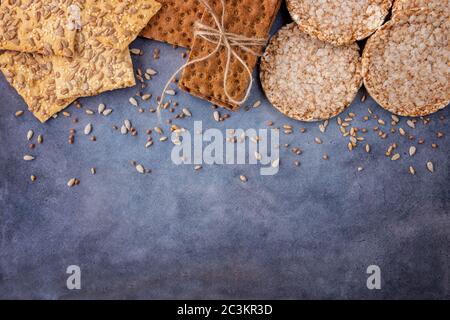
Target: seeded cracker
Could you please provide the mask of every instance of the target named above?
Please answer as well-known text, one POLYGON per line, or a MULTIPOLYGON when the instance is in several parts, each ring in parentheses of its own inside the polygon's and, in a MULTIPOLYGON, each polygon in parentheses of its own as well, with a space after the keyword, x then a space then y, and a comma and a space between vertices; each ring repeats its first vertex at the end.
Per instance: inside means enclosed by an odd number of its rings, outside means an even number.
POLYGON ((193 31, 194 22, 201 20, 204 8, 197 0, 158 0, 162 5, 162 7, 158 13, 150 21, 147 27, 142 31, 141 36, 152 39, 180 46, 189 48, 192 46, 194 38, 193 31))
MULTIPOLYGON (((179 87, 195 96, 205 99, 217 105, 235 111, 241 107, 229 101, 224 92, 224 73, 226 62, 226 49, 222 46, 216 55, 207 60, 192 65, 185 68, 179 82, 179 87)), ((252 38, 264 38, 268 37, 270 29, 280 6, 280 0, 242 0, 238 1, 225 1, 224 29, 228 32, 252 38)), ((231 97, 236 100, 241 100, 245 95, 250 80, 244 68, 236 59, 232 57, 228 77, 228 90, 231 97)), ((218 45, 196 37, 190 54, 189 61, 206 56, 218 45)), ((259 57, 235 47, 236 53, 241 56, 249 68, 253 70, 259 57)), ((205 12, 201 22, 215 28, 212 16, 205 12)), ((221 17, 221 8, 220 1, 210 1, 217 15, 221 17)), ((255 52, 260 52, 261 48, 253 48, 255 52)))
POLYGON ((337 47, 312 37, 300 31, 297 24, 293 23, 284 27, 273 37, 262 58, 260 75, 263 89, 271 103, 281 112, 291 118, 303 121, 313 121, 329 119, 341 113, 354 99, 362 83, 360 56, 357 44, 337 47))
POLYGON ((154 0, 79 0, 84 3, 83 8, 83 27, 88 26, 97 40, 106 45, 122 50, 126 49, 131 42, 136 39, 139 34, 161 7, 160 3, 154 0))
POLYGON ((424 116, 435 112, 449 104, 450 100, 450 72, 449 63, 450 49, 448 44, 450 24, 447 14, 428 10, 420 10, 414 12, 406 11, 401 14, 397 14, 396 18, 385 25, 367 42, 363 55, 363 71, 365 86, 372 97, 384 108, 395 114, 405 116, 424 116))
POLYGON ((48 58, 38 54, 21 53, 9 51, 0 54, 0 68, 8 81, 24 99, 28 106, 30 111, 42 122, 48 120, 51 116, 60 111, 73 101, 69 99, 58 99, 55 94, 56 86, 52 62, 48 58))
POLYGON ((321 40, 329 42, 336 45, 342 45, 351 43, 368 37, 382 25, 392 5, 392 0, 292 0, 287 0, 288 9, 293 19, 299 26, 302 31, 321 40))
POLYGON ((75 38, 79 8, 73 0, 10 0, 8 1, 0 1, 0 49, 27 52, 36 52, 47 55, 73 56, 75 38))
POLYGON ((393 13, 394 17, 399 13, 401 13, 411 9, 415 10, 420 9, 427 9, 447 12, 447 15, 450 11, 450 0, 395 0, 393 7, 393 13))

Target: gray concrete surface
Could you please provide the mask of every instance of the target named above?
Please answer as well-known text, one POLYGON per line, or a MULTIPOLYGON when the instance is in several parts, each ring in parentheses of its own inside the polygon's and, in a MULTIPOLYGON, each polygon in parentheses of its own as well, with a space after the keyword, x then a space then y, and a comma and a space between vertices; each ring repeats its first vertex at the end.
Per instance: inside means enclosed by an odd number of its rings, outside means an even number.
MULTIPOLYGON (((449 151, 448 108, 432 116, 430 125, 418 124, 416 129, 409 129, 404 118, 400 125, 417 138, 413 141, 393 135, 382 141, 372 129, 365 135, 373 150, 369 155, 359 148, 350 154, 333 118, 325 134, 319 132, 318 125, 291 121, 273 109, 263 96, 259 83, 255 85, 249 102, 264 99, 260 108, 232 114, 229 120, 219 123, 214 122, 209 104, 180 92, 175 99, 183 106, 189 106, 194 117, 174 122, 191 129, 194 120, 202 120, 204 128, 265 128, 265 120, 273 120, 277 126, 287 123, 295 126, 294 135, 281 135, 281 142, 301 147, 304 153, 296 157, 288 150, 281 149, 281 171, 275 176, 259 176, 259 167, 254 165, 206 166, 197 173, 192 166, 176 166, 170 161, 171 143, 157 143, 149 149, 145 149, 145 130, 158 124, 156 114, 140 114, 127 102, 137 89, 125 89, 81 100, 84 106, 94 109, 101 101, 115 110, 110 117, 90 116, 72 106, 68 110, 80 123, 73 125, 70 118, 61 117, 42 125, 28 113, 19 119, 13 115, 16 110, 25 109, 25 105, 13 89, 0 76, 0 298, 14 299, 167 298, 229 298, 350 299, 450 298, 449 273, 449 151), (66 268, 74 263, 82 269, 82 290, 72 292, 66 288, 66 268), (379 264, 382 272, 382 290, 366 289, 366 267, 379 264), (122 136, 111 128, 129 118, 139 131, 138 137, 122 136), (29 129, 44 136, 45 142, 32 151, 28 151, 26 134, 29 129), (395 163, 383 155, 389 144, 397 141, 402 158, 395 163), (154 171, 148 175, 139 175, 129 163, 134 159, 154 171), (91 142, 81 132, 88 121, 93 123, 97 142, 91 142), (78 130, 74 146, 68 146, 67 140, 71 127, 78 130), (72 189, 65 185, 70 177, 78 177, 82 183, 72 189), (418 154, 412 158, 406 155, 410 144, 418 146, 418 154), (433 174, 426 170, 425 163, 431 159, 437 168, 433 174), (37 156, 36 160, 29 163, 21 159, 27 152, 37 156), (418 170, 414 177, 407 172, 410 164, 418 170), (244 184, 237 178, 243 173, 250 179, 244 184), (324 142, 321 146, 314 143, 315 136, 320 136, 324 142), (291 163, 298 158, 302 165, 296 169, 291 163), (29 182, 31 173, 39 177, 35 183, 29 182), (435 138, 438 131, 445 132, 445 138, 435 138), (93 177, 88 170, 97 167, 97 174, 93 177), (425 145, 417 145, 418 138, 425 138, 425 145), (299 127, 307 127, 307 133, 299 134, 299 127), (327 162, 321 159, 325 152, 331 157, 327 162), (432 149, 430 143, 437 143, 440 148, 432 149)), ((146 91, 158 95, 166 79, 182 62, 180 49, 139 38, 132 46, 142 48, 146 55, 133 58, 136 67, 152 67, 160 71, 146 91), (154 61, 151 53, 156 47, 161 49, 161 60, 154 61)), ((376 120, 362 121, 368 107, 389 123, 390 115, 369 99, 361 104, 359 97, 348 110, 357 114, 355 126, 371 128, 376 125, 376 120)), ((287 20, 284 12, 279 18, 274 30, 287 20)), ((144 103, 146 109, 155 103, 144 103)))

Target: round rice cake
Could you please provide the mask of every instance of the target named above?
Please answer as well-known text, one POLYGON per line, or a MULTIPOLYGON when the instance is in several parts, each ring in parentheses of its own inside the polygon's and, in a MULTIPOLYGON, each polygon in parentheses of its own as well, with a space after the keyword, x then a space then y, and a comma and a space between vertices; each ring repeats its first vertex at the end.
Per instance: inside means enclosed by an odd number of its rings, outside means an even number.
POLYGON ((287 0, 287 6, 293 20, 299 25, 300 29, 310 35, 331 43, 337 45, 343 45, 367 38, 383 24, 388 13, 392 5, 392 0, 287 0))
POLYGON ((447 15, 442 13, 428 10, 413 11, 406 11, 385 25, 369 39, 363 53, 363 75, 366 88, 370 94, 382 107, 395 114, 403 116, 424 116, 435 112, 447 106, 450 102, 450 63, 449 32, 450 22, 447 15))
POLYGON ((300 31, 296 24, 292 23, 282 28, 271 40, 262 58, 260 75, 263 88, 267 97, 274 107, 287 116, 291 118, 303 121, 317 121, 331 118, 342 112, 354 99, 362 84, 361 65, 359 48, 356 43, 344 46, 335 46, 312 37, 300 31))
POLYGON ((399 14, 408 10, 427 9, 447 12, 447 15, 450 10, 450 0, 395 0, 393 7, 393 14, 394 18, 397 14, 399 14))

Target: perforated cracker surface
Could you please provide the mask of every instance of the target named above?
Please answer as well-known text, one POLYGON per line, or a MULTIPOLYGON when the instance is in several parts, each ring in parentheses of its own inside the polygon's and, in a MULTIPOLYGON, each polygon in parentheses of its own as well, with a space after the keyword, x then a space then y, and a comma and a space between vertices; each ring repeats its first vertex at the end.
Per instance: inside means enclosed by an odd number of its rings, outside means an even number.
POLYGON ((53 55, 72 56, 74 48, 76 26, 73 22, 74 17, 70 7, 75 5, 75 1, 69 0, 8 0, 6 1, 0 1, 0 49, 20 51, 23 52, 37 52, 46 55, 53 55))
POLYGON ((141 35, 144 37, 184 47, 191 47, 194 39, 193 30, 194 23, 201 20, 204 8, 199 2, 198 0, 158 0, 162 5, 162 7, 158 13, 151 19, 147 27, 142 31, 141 35))
MULTIPOLYGON (((191 65, 184 70, 179 82, 179 86, 191 94, 207 100, 215 104, 235 111, 239 106, 229 101, 225 94, 223 81, 226 61, 226 49, 222 46, 219 52, 208 60, 191 65)), ((257 38, 267 38, 272 24, 280 5, 280 0, 264 0, 256 2, 251 0, 226 0, 225 28, 227 32, 257 38)), ((233 100, 240 100, 244 98, 250 79, 244 67, 236 59, 232 58, 228 75, 228 91, 233 100)), ((217 46, 200 38, 196 38, 188 61, 206 56, 217 46)), ((236 52, 246 63, 251 70, 255 67, 258 57, 235 47, 236 52)), ((206 13, 202 21, 207 25, 215 27, 211 15, 206 13)), ((220 1, 211 1, 217 14, 221 15, 221 8, 220 1)), ((262 48, 253 48, 257 52, 261 52, 262 48)))
POLYGON ((53 65, 49 58, 41 55, 8 51, 0 54, 0 68, 8 81, 24 99, 28 106, 30 111, 42 122, 48 120, 51 116, 65 108, 73 100, 67 99, 58 99, 56 95, 56 86, 53 65))
POLYGON ((288 9, 294 21, 299 25, 300 29, 310 35, 331 43, 338 45, 348 44, 365 38, 371 35, 376 29, 382 25, 392 5, 392 0, 287 0, 288 9))
POLYGON ((128 46, 139 34, 161 7, 160 3, 154 0, 78 0, 82 5, 82 28, 89 27, 93 32, 94 37, 101 42, 109 46, 122 50, 126 49, 128 46))
POLYGON ((412 12, 406 11, 384 26, 368 41, 363 54, 363 71, 365 85, 371 96, 383 107, 393 113, 404 116, 423 116, 436 112, 450 103, 450 50, 448 41, 450 24, 448 15, 428 10, 421 10, 412 12))
POLYGON ((354 99, 362 84, 361 67, 358 45, 354 44, 338 47, 312 37, 300 31, 297 25, 293 23, 282 28, 272 39, 263 56, 261 64, 261 82, 267 97, 276 109, 291 118, 304 121, 312 121, 328 119, 341 113, 354 99))

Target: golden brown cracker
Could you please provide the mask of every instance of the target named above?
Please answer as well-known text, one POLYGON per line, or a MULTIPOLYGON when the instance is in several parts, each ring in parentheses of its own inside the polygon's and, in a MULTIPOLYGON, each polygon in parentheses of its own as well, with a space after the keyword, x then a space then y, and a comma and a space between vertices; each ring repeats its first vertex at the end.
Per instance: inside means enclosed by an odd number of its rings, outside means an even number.
POLYGON ((161 7, 160 3, 154 0, 79 0, 82 4, 83 9, 82 18, 82 28, 88 28, 93 31, 92 33, 95 38, 104 44, 111 47, 122 50, 126 49, 128 46, 139 34, 161 7))
POLYGON ((77 22, 76 12, 78 8, 76 2, 71 0, 10 0, 0 2, 0 49, 11 50, 25 52, 36 52, 45 55, 51 55, 72 56, 73 54, 77 22))
POLYGON ((193 30, 194 23, 201 20, 204 8, 203 7, 198 0, 158 0, 162 5, 162 7, 158 13, 151 19, 147 27, 142 31, 141 36, 152 39, 184 47, 191 47, 194 39, 193 30))
MULTIPOLYGON (((224 74, 227 57, 226 48, 222 46, 217 54, 205 61, 193 64, 185 68, 179 82, 179 87, 191 94, 207 100, 217 105, 236 111, 240 106, 230 101, 226 96, 224 88, 224 74)), ((280 0, 262 0, 257 2, 250 0, 242 0, 238 2, 232 1, 226 1, 225 9, 224 26, 227 32, 253 38, 267 38, 280 5, 280 0)), ((238 60, 233 57, 230 64, 227 85, 229 95, 235 100, 241 100, 245 97, 250 80, 245 68, 238 60)), ((204 57, 214 50, 217 45, 196 36, 190 55, 189 61, 204 57)), ((239 48, 234 47, 235 51, 245 62, 251 71, 255 67, 258 57, 239 48)), ((205 11, 202 22, 207 25, 216 28, 211 15, 205 11)), ((220 17, 222 8, 219 0, 211 1, 216 14, 220 17)), ((262 47, 252 48, 257 53, 261 53, 262 47)))
POLYGON ((56 88, 56 93, 59 98, 69 99, 72 98, 97 95, 103 92, 118 89, 134 86, 135 82, 133 67, 129 50, 120 50, 104 45, 94 38, 89 36, 89 32, 81 32, 77 34, 77 43, 74 58, 58 57, 54 56, 52 59, 55 68, 56 88))
POLYGON ((407 10, 428 9, 433 10, 444 11, 448 14, 450 11, 450 0, 395 0, 393 7, 393 12, 394 18, 398 14, 407 10))
POLYGON ((63 109, 71 103, 73 99, 58 99, 56 95, 56 87, 53 64, 49 58, 38 54, 23 53, 10 51, 0 54, 0 68, 4 74, 9 83, 13 86, 26 102, 30 111, 43 123, 52 116, 63 109))

